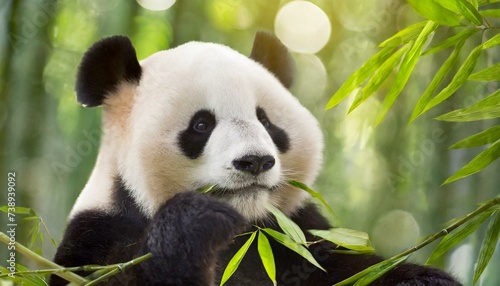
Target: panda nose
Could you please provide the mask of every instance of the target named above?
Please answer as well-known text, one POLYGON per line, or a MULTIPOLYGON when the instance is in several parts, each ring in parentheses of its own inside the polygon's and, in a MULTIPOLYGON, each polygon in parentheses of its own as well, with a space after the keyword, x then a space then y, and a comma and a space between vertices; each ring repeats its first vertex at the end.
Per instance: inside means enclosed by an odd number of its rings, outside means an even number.
POLYGON ((257 175, 270 169, 275 165, 275 161, 274 157, 270 156, 262 156, 248 155, 233 161, 233 165, 237 170, 250 173, 254 175, 257 175))

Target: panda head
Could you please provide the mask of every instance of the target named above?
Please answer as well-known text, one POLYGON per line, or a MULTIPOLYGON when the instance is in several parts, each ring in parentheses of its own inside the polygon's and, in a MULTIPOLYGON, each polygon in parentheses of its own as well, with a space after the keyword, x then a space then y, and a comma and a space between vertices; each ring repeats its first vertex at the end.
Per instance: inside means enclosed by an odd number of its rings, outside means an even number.
POLYGON ((139 62, 129 38, 119 36, 107 38, 95 44, 85 54, 79 69, 76 89, 79 103, 89 107, 103 105, 103 134, 99 156, 91 179, 86 187, 94 194, 103 189, 104 178, 120 177, 144 214, 151 216, 167 200, 179 192, 192 191, 210 185, 216 185, 216 190, 211 195, 232 205, 246 217, 252 220, 264 217, 266 204, 271 204, 289 214, 300 208, 308 194, 287 184, 288 179, 311 184, 316 177, 321 164, 323 140, 316 120, 287 89, 292 83, 293 66, 290 54, 276 37, 263 33, 257 33, 250 59, 226 46, 210 43, 190 42, 175 48, 156 53, 139 62))

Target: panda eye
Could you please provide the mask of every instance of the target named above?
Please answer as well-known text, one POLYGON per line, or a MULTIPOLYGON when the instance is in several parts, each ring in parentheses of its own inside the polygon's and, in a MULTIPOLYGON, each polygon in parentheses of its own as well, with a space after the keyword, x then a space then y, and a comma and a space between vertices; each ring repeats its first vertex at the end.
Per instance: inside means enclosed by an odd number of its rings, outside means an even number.
POLYGON ((259 120, 261 123, 265 128, 269 128, 270 126, 270 120, 269 122, 268 118, 260 118, 259 120))
POLYGON ((215 117, 211 112, 204 110, 197 112, 193 117, 190 124, 190 129, 199 134, 205 134, 210 133, 214 128, 216 123, 215 118, 215 117))
POLYGON ((258 119, 265 128, 268 129, 271 127, 271 124, 268 118, 263 109, 259 108, 257 108, 257 117, 258 119))
POLYGON ((193 129, 197 131, 198 132, 202 133, 206 132, 209 128, 209 124, 203 119, 198 119, 194 124, 193 129))

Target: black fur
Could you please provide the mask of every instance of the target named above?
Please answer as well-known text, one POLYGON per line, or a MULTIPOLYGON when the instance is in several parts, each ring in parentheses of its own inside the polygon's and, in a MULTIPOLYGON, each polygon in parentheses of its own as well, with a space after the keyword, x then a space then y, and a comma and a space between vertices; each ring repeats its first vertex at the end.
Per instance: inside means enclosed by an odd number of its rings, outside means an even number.
POLYGON ((294 69, 294 64, 291 56, 287 49, 275 35, 263 32, 257 32, 255 36, 253 47, 250 56, 250 58, 260 63, 276 76, 285 87, 288 88, 293 84, 294 69))
MULTIPOLYGON (((233 208, 209 196, 191 192, 184 192, 176 195, 162 206, 151 221, 135 214, 140 211, 130 198, 128 190, 118 181, 114 198, 116 205, 121 206, 116 214, 108 214, 91 211, 83 212, 71 220, 64 239, 56 255, 56 262, 65 266, 93 264, 105 264, 123 262, 148 252, 153 253, 154 257, 109 280, 107 285, 211 285, 220 278, 227 263, 249 236, 234 236, 245 231, 254 230, 251 226, 255 224, 280 230, 276 223, 271 219, 266 223, 258 222, 249 223, 233 208)), ((338 247, 330 243, 318 243, 310 247, 311 252, 328 273, 319 270, 300 256, 280 244, 269 238, 276 263, 278 285, 332 285, 382 260, 379 256, 342 254, 331 252, 338 247)), ((405 285, 456 286, 461 285, 444 272, 431 268, 410 264, 403 264, 377 280, 371 285, 405 285)), ((255 241, 227 285, 272 285, 260 261, 255 241)), ((291 218, 307 233, 307 229, 328 229, 329 225, 312 205, 308 205, 291 218)), ((64 285, 63 279, 53 277, 50 285, 64 285)), ((308 233, 308 240, 317 240, 308 233)))
POLYGON ((206 110, 200 110, 193 115, 191 119, 188 127, 179 135, 178 140, 178 144, 180 148, 186 156, 192 159, 198 158, 202 153, 206 144, 208 141, 212 132, 215 127, 216 123, 216 118, 210 111, 206 110), (203 130, 200 130, 196 127, 202 124, 207 128, 203 130))
POLYGON ((94 107, 102 104, 107 95, 115 91, 119 84, 125 82, 137 83, 140 81, 142 70, 137 59, 135 50, 128 38, 124 36, 113 36, 102 40, 94 44, 84 55, 78 70, 76 86, 76 90, 78 102, 89 107, 94 107))
POLYGON ((289 137, 285 131, 272 123, 268 118, 263 108, 258 107, 256 111, 258 120, 262 122, 273 141, 276 146, 281 153, 285 153, 289 149, 290 143, 289 137))

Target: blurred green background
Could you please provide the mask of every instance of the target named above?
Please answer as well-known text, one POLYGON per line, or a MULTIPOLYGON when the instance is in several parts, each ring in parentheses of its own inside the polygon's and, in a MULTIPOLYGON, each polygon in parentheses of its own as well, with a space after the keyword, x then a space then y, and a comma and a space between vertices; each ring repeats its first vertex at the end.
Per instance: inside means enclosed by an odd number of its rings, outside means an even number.
MULTIPOLYGON (((54 238, 60 241, 70 209, 89 176, 96 158, 100 128, 100 110, 77 106, 74 90, 76 68, 82 55, 93 42, 110 35, 122 34, 130 37, 141 60, 154 52, 194 40, 222 43, 249 55, 254 34, 259 30, 274 31, 293 52, 297 67, 297 76, 292 91, 317 117, 323 128, 326 142, 324 168, 314 188, 322 193, 340 219, 341 226, 368 232, 377 250, 385 256, 395 254, 417 243, 421 237, 439 231, 445 222, 472 211, 477 204, 500 193, 500 165, 497 161, 480 173, 441 187, 441 183, 482 150, 451 150, 446 149, 461 139, 494 125, 495 121, 456 124, 436 121, 433 116, 468 105, 499 88, 492 84, 468 83, 452 98, 411 124, 407 124, 415 103, 444 59, 443 55, 435 54, 420 61, 404 92, 379 127, 374 125, 381 97, 373 97, 346 117, 347 110, 352 98, 332 110, 324 111, 328 100, 346 78, 378 50, 378 44, 401 29, 422 20, 406 2, 397 0, 317 0, 313 1, 237 0, 165 0, 161 1, 91 0, 66 1, 40 0, 20 1, 0 0, 0 168, 2 190, 6 189, 7 171, 17 172, 16 205, 33 208, 44 221, 54 238)), ((449 270, 469 284, 484 228, 434 264, 449 270)), ((479 285, 500 285, 500 258, 497 250, 479 285)), ((17 242, 26 243, 32 224, 18 217, 17 242)), ((480 66, 500 61, 500 53, 497 47, 480 58, 480 66)), ((414 254, 412 261, 424 263, 433 247, 428 247, 414 254)), ((43 246, 43 256, 50 258, 56 249, 46 240, 43 246)), ((0 230, 6 231, 6 215, 0 212, 0 230)), ((6 204, 6 192, 2 191, 0 206, 6 204)), ((1 258, 6 257, 6 247, 0 246, 1 258)))

